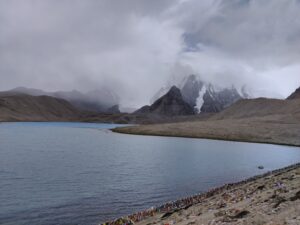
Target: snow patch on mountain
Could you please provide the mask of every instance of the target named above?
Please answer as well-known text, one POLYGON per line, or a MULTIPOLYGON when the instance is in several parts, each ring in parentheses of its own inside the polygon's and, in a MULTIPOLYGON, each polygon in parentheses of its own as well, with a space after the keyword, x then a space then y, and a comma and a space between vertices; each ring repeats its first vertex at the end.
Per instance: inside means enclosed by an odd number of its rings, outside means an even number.
MULTIPOLYGON (((229 106, 234 103, 240 99, 247 98, 251 98, 251 95, 248 90, 246 86, 238 88, 234 86, 228 87, 222 87, 218 85, 210 83, 204 82, 199 75, 190 74, 192 75, 185 76, 177 86, 178 86, 181 91, 184 101, 194 108, 197 112, 205 112, 209 113, 214 112, 218 112, 229 106)), ((171 87, 170 83, 165 86, 158 91, 150 101, 153 102, 166 93, 171 87)))
POLYGON ((201 114, 201 109, 204 103, 204 98, 203 98, 205 93, 206 93, 207 90, 205 86, 203 86, 199 93, 199 95, 197 99, 196 100, 196 104, 195 108, 199 114, 200 112, 201 114))

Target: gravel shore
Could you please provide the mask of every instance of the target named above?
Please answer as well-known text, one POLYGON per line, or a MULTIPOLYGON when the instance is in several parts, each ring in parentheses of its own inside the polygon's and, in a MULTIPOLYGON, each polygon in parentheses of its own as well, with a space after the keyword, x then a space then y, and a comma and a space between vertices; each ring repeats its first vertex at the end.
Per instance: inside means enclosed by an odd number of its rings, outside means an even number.
POLYGON ((250 224, 261 225, 300 225, 300 164, 296 164, 291 166, 254 177, 248 179, 234 184, 227 184, 221 187, 213 189, 205 193, 197 195, 171 202, 157 208, 147 210, 106 224, 117 224, 121 221, 125 224, 133 224, 145 225, 158 224, 163 225, 167 224, 190 225, 194 224, 213 225, 229 225, 242 224, 246 225, 250 224))

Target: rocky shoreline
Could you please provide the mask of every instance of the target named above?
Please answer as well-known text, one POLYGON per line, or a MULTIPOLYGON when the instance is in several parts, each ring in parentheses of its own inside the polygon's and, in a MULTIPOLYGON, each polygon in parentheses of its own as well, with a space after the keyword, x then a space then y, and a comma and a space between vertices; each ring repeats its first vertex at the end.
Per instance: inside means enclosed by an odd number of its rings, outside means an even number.
POLYGON ((239 182, 226 184, 220 187, 214 188, 207 192, 181 199, 156 207, 108 222, 102 223, 106 225, 123 224, 139 224, 143 225, 158 224, 180 224, 184 225, 193 224, 258 224, 279 225, 283 224, 300 225, 300 163, 299 163, 280 169, 268 172, 262 175, 258 175, 239 182))

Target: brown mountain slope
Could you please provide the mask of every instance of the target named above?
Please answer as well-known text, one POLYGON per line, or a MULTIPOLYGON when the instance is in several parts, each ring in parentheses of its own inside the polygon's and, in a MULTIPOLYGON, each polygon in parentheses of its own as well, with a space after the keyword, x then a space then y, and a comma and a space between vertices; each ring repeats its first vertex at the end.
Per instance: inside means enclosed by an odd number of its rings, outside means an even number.
POLYGON ((69 120, 78 116, 80 112, 69 103, 67 101, 47 96, 33 96, 21 94, 6 94, 2 93, 0 96, 0 121, 50 121, 69 120))
POLYGON ((241 100, 231 106, 220 113, 215 115, 210 119, 218 119, 216 120, 225 119, 236 119, 260 117, 280 116, 284 121, 284 117, 293 117, 299 119, 300 117, 300 99, 288 100, 269 99, 263 98, 256 99, 247 99, 241 100))
POLYGON ((269 143, 300 146, 300 99, 288 100, 281 100, 258 98, 260 99, 241 100, 222 112, 211 117, 207 120, 175 123, 163 124, 145 125, 117 128, 113 130, 121 133, 134 134, 169 136, 200 138, 217 139, 239 141, 254 142, 269 143))

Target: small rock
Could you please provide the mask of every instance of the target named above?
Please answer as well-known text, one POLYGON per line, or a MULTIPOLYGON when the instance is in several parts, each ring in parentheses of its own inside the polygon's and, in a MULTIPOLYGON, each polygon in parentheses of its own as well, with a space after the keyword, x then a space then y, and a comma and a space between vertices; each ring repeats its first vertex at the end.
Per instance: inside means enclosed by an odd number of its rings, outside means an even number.
POLYGON ((233 218, 238 219, 239 219, 243 218, 249 214, 250 212, 246 210, 240 210, 242 211, 238 211, 235 215, 229 217, 233 218))
POLYGON ((234 221, 238 221, 227 216, 224 216, 221 220, 221 222, 227 223, 236 222, 234 221))
POLYGON ((265 187, 265 185, 261 185, 257 187, 257 190, 263 190, 265 187))
POLYGON ((191 225, 197 223, 195 222, 197 221, 193 220, 191 221, 186 225, 191 225))
POLYGON ((164 214, 163 214, 161 218, 161 219, 165 219, 169 217, 174 213, 172 212, 168 212, 164 214))
POLYGON ((224 202, 219 202, 218 204, 217 202, 217 207, 215 208, 219 209, 224 208, 228 205, 224 202))
POLYGON ((294 196, 290 198, 291 201, 295 201, 299 199, 300 199, 300 191, 298 191, 294 196))
POLYGON ((226 212, 224 211, 219 211, 215 213, 214 216, 217 217, 225 216, 226 214, 226 212))
POLYGON ((286 201, 286 199, 280 196, 278 196, 275 201, 276 202, 273 207, 273 208, 277 208, 280 204, 286 201))

